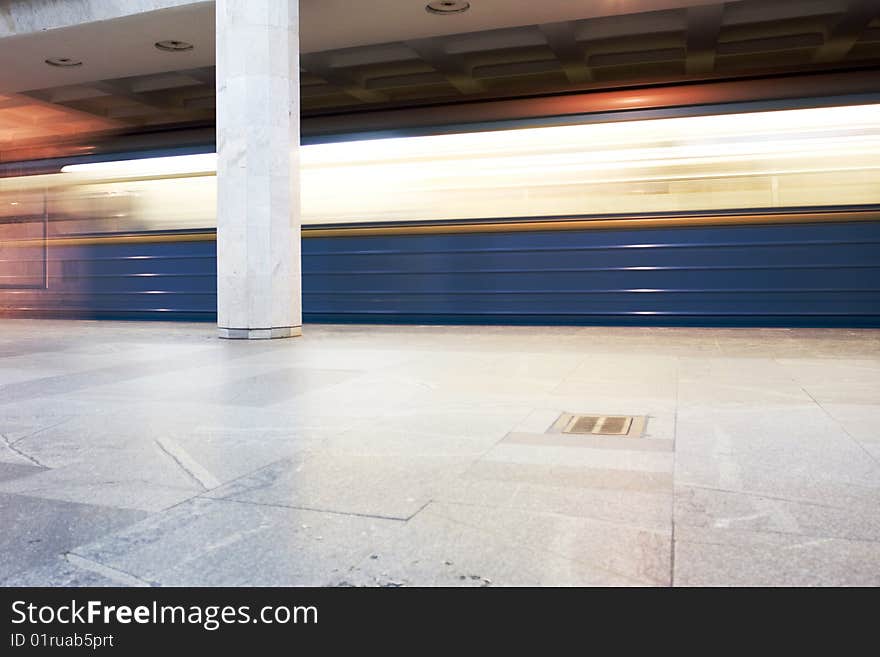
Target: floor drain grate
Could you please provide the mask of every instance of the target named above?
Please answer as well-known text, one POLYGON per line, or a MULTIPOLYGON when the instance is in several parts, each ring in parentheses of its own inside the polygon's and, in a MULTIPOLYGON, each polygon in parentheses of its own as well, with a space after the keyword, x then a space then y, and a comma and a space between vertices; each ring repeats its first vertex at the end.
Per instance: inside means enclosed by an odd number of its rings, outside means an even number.
POLYGON ((591 415, 572 415, 561 431, 565 433, 600 435, 628 435, 633 427, 633 416, 613 416, 591 415))

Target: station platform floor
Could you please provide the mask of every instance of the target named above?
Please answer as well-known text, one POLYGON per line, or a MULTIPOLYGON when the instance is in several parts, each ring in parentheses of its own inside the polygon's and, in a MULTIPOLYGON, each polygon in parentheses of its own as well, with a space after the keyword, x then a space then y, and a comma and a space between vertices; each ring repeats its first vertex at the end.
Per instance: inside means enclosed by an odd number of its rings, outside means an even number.
POLYGON ((212 325, 3 319, 0 330, 0 585, 363 585, 367 586, 648 585, 880 585, 880 331, 876 330, 306 325, 303 338, 251 342, 218 340, 212 325), (643 437, 567 435, 549 430, 561 413, 647 415, 643 437))

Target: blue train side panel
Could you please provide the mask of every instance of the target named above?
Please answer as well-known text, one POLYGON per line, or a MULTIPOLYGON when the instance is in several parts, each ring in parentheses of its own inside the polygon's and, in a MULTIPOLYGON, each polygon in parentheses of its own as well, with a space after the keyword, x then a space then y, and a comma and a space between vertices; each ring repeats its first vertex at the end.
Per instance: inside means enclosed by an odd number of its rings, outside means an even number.
MULTIPOLYGON (((314 237, 303 240, 303 316, 306 322, 367 322, 796 326, 880 326, 880 222, 853 222, 647 229, 357 237, 314 237)), ((49 287, 45 290, 0 290, 0 305, 11 311, 16 305, 10 299, 28 300, 17 313, 59 316, 214 320, 216 312, 216 258, 214 241, 52 248, 49 266, 49 287)))
POLYGON ((214 241, 188 242, 148 242, 125 244, 101 244, 99 240, 96 244, 69 246, 52 246, 47 249, 46 289, 0 289, 0 312, 15 315, 101 319, 216 320, 216 246, 214 241))
POLYGON ((657 229, 561 231, 384 237, 320 238, 304 240, 304 308, 307 321, 389 321, 436 322, 684 325, 880 326, 880 222, 696 227, 657 229))

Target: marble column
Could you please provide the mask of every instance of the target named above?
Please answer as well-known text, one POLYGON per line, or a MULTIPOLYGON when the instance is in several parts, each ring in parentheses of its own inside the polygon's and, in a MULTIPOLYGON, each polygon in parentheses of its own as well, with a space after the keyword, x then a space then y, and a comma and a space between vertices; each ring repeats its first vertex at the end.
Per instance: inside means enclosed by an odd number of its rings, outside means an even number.
POLYGON ((301 335, 301 287, 299 173, 299 51, 297 0, 216 0, 217 166, 217 230, 218 330, 221 338, 261 339, 301 335))

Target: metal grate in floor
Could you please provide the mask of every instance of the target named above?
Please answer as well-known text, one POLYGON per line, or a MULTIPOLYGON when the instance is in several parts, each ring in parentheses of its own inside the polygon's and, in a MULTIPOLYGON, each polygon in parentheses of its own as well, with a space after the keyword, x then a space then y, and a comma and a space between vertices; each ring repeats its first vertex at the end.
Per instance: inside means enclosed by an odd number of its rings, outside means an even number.
POLYGON ((548 431, 550 433, 558 433, 582 435, 631 437, 642 437, 645 431, 647 420, 647 416, 633 416, 611 415, 579 413, 563 413, 548 431))
POLYGON ((609 416, 587 415, 574 415, 562 431, 565 433, 570 433, 600 435, 624 435, 628 434, 633 422, 633 417, 629 416, 609 416))

